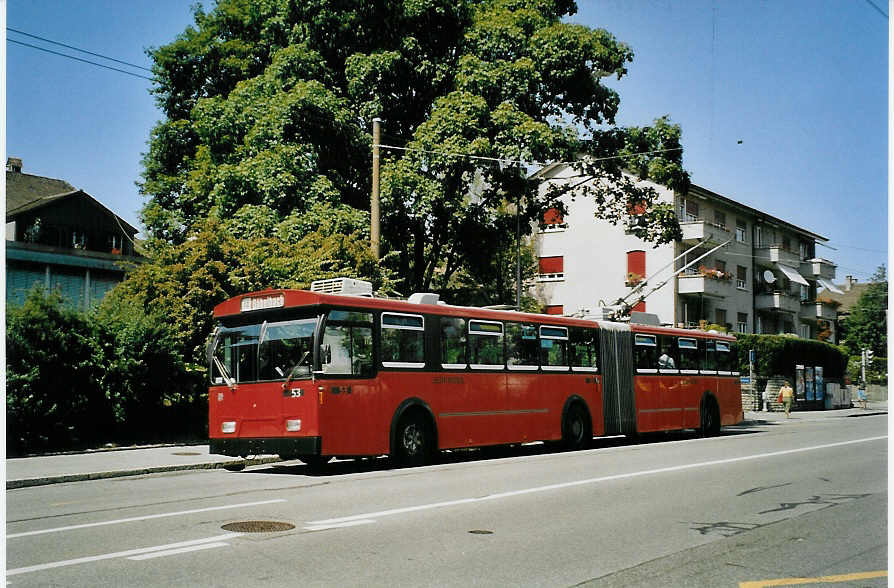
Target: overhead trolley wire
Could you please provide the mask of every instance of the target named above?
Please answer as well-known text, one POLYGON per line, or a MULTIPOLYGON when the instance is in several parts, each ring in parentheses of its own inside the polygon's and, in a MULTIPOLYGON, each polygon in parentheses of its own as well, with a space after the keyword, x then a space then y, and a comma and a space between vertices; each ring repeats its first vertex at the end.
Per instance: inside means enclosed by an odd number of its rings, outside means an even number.
POLYGON ((135 77, 151 81, 155 81, 153 78, 121 69, 105 65, 88 60, 66 54, 19 41, 7 38, 7 41, 20 45, 60 56, 104 68, 135 77))
POLYGON ((152 73, 151 69, 143 66, 131 63, 97 53, 96 53, 49 39, 9 27, 7 27, 7 31, 22 35, 59 46, 104 59, 146 71, 152 73))

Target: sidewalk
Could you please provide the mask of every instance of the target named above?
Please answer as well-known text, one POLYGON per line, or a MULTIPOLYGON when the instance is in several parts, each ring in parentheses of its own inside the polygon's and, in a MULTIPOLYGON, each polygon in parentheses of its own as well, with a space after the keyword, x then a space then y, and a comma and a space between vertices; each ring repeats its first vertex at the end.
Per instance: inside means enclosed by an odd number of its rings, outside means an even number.
MULTIPOLYGON (((208 444, 177 446, 156 446, 99 450, 81 453, 6 459, 6 489, 11 489, 60 483, 184 470, 207 469, 256 465, 281 461, 277 456, 259 456, 247 459, 210 454, 208 444)), ((756 426, 772 422, 788 422, 795 423, 799 421, 868 416, 887 413, 887 402, 871 402, 867 409, 852 408, 823 411, 793 412, 787 421, 783 412, 745 412, 745 419, 741 426, 756 426)))
POLYGON ((51 484, 183 470, 224 468, 243 465, 247 466, 282 461, 276 456, 259 456, 246 459, 210 454, 208 444, 179 446, 155 446, 92 451, 80 453, 6 459, 6 489, 10 489, 51 484))

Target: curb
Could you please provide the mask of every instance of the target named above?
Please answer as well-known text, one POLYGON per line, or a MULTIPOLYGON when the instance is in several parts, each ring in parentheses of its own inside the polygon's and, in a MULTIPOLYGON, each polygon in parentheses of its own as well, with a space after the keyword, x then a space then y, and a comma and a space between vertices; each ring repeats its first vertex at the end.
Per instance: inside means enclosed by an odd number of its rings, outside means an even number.
POLYGON ((7 490, 63 483, 94 480, 188 470, 218 469, 237 466, 249 466, 280 462, 283 460, 276 456, 271 456, 247 459, 237 459, 228 461, 178 465, 156 466, 123 470, 83 473, 12 480, 7 480, 6 485, 7 490))

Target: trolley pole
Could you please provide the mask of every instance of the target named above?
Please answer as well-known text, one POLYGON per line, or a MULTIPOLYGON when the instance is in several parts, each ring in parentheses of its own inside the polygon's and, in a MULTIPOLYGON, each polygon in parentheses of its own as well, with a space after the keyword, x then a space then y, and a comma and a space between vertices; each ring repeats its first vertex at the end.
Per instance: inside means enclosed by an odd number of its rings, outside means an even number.
POLYGON ((372 158, 372 183, 371 206, 371 224, 370 228, 371 248, 373 255, 377 261, 380 257, 380 211, 379 188, 379 169, 380 161, 379 152, 381 119, 377 117, 373 119, 372 158))

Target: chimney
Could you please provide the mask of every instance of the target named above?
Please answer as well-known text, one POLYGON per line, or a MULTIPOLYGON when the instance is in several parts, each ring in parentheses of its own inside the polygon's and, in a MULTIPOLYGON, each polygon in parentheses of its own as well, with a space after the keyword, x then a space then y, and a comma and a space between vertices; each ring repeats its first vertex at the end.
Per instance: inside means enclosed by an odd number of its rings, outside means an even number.
POLYGON ((7 171, 15 173, 21 173, 23 164, 20 158, 9 157, 7 163, 7 171))
POLYGON ((850 291, 855 284, 856 284, 858 280, 852 276, 848 274, 845 278, 845 289, 846 291, 850 291))

